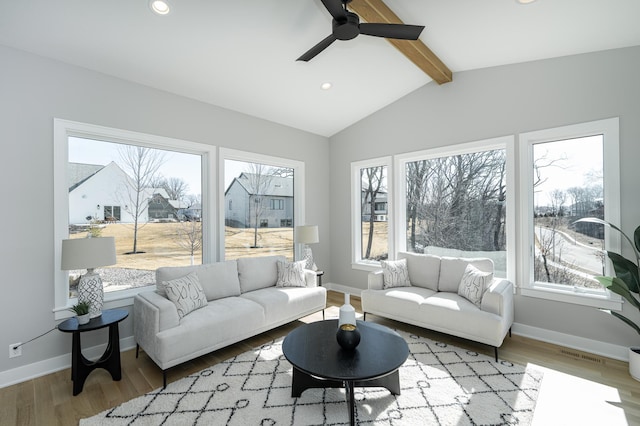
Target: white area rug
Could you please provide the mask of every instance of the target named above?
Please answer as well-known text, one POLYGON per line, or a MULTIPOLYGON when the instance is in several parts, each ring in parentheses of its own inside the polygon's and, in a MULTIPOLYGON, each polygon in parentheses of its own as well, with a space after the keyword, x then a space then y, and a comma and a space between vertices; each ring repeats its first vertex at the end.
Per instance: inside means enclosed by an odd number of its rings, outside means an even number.
MULTIPOLYGON (((304 425, 348 425, 348 412, 343 389, 308 389, 298 398, 291 398, 291 366, 281 353, 282 338, 167 385, 165 390, 159 389, 80 422, 81 426, 100 425, 241 425, 245 426, 304 425)), ((410 347, 410 355, 400 370, 401 395, 393 396, 385 388, 356 388, 356 422, 363 425, 527 425, 531 423, 542 376, 540 372, 504 361, 496 362, 490 357, 399 331, 410 347)))

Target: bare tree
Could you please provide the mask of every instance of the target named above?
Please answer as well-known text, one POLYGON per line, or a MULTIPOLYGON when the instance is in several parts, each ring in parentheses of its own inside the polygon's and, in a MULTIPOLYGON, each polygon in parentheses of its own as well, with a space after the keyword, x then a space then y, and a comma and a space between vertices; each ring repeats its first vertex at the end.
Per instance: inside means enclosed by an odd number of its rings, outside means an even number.
POLYGON ((506 198, 505 159, 504 150, 492 150, 480 152, 429 159, 407 164, 407 215, 408 245, 416 251, 421 247, 434 246, 464 250, 504 250, 506 242, 504 227, 504 203, 506 198))
POLYGON ((177 223, 176 243, 182 248, 189 252, 191 265, 194 265, 194 254, 202 248, 202 223, 194 218, 187 221, 177 223))
POLYGON ((157 177, 159 169, 165 161, 164 155, 161 151, 140 146, 122 145, 119 149, 119 154, 122 161, 122 168, 132 178, 126 180, 127 186, 125 195, 128 199, 126 207, 134 220, 134 232, 132 253, 138 253, 137 244, 137 237, 140 219, 147 210, 149 205, 149 197, 148 193, 152 183, 157 177))
POLYGON ((187 208, 191 208, 195 206, 196 205, 201 204, 201 195, 199 194, 189 194, 185 196, 184 200, 187 206, 187 208))
POLYGON ((408 163, 406 176, 407 180, 407 227, 409 230, 409 244, 413 251, 417 251, 416 240, 416 231, 418 227, 418 222, 420 218, 420 211, 425 202, 427 181, 431 178, 434 169, 430 167, 431 163, 425 160, 413 162, 408 163))
POLYGON ((169 199, 174 200, 183 200, 189 190, 189 186, 183 179, 175 177, 171 177, 163 180, 161 187, 168 193, 169 199))
POLYGON ((260 225, 260 219, 264 211, 267 207, 267 200, 266 196, 270 187, 274 177, 273 172, 273 168, 264 164, 256 163, 247 163, 247 172, 243 173, 247 183, 248 189, 250 193, 249 208, 252 213, 252 219, 254 230, 254 243, 252 248, 258 248, 258 229, 260 225))
POLYGON ((384 190, 385 176, 385 166, 375 166, 361 169, 362 193, 363 191, 362 199, 361 212, 366 212, 368 206, 369 218, 369 229, 366 248, 362 259, 370 259, 374 233, 375 219, 375 207, 376 199, 380 193, 384 190))

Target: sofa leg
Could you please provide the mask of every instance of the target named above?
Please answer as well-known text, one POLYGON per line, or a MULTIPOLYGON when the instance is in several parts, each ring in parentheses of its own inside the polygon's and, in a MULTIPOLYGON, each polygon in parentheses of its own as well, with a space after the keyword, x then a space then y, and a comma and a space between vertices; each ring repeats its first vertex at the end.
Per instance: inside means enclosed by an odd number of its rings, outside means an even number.
POLYGON ((167 377, 166 370, 163 370, 163 389, 166 389, 166 383, 167 377))
POLYGON ((363 321, 366 321, 366 312, 363 312, 363 321))
POLYGON ((509 331, 509 337, 512 337, 512 329, 510 326, 509 331))
POLYGON ((498 362, 498 347, 494 347, 495 361, 498 362))
POLYGON ((325 311, 323 308, 322 313, 323 320, 325 320, 325 311))
POLYGON ((138 358, 139 354, 139 344, 136 344, 136 359, 138 358))

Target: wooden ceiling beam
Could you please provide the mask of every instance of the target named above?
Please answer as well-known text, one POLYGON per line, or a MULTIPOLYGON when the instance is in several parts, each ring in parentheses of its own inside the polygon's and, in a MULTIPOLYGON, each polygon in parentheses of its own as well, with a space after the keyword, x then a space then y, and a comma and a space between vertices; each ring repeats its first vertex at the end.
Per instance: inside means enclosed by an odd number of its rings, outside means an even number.
MULTIPOLYGON (((452 73, 444 63, 420 40, 408 40, 386 39, 417 66, 439 84, 447 83, 452 81, 452 73)), ((347 7, 357 14, 365 21, 371 23, 382 23, 403 24, 399 17, 381 0, 352 0, 347 7)))

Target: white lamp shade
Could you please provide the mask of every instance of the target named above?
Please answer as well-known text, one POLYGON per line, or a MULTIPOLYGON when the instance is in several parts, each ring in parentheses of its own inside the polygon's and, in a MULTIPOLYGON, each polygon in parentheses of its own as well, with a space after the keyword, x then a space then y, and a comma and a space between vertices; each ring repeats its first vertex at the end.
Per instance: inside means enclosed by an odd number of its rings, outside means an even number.
POLYGON ((116 258, 115 241, 114 237, 98 237, 96 238, 87 238, 67 239, 62 241, 61 269, 64 270, 90 269, 103 266, 116 264, 116 258))
POLYGON ((297 226, 296 228, 295 243, 310 244, 318 243, 319 239, 318 226, 316 225, 307 225, 303 226, 297 226))

